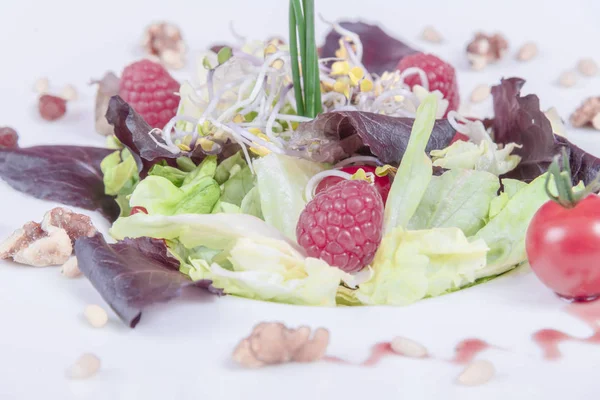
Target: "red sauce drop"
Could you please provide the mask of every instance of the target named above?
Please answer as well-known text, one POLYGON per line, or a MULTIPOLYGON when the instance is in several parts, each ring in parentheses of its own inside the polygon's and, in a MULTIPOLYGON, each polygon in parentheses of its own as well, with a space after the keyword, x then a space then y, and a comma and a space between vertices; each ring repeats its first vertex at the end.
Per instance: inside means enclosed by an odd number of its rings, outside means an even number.
POLYGON ((374 366, 378 364, 383 358, 389 355, 399 355, 392 350, 390 342, 382 342, 374 345, 371 349, 371 353, 369 357, 360 365, 365 366, 374 366))
POLYGON ((487 349, 491 347, 488 343, 479 339, 470 338, 462 341, 456 346, 455 350, 455 354, 454 358, 450 361, 455 363, 462 364, 466 364, 472 361, 478 354, 487 349))
POLYGON ((585 303, 572 303, 566 308, 567 312, 577 317, 587 323, 595 332, 589 338, 579 338, 554 329, 543 329, 538 331, 533 334, 533 339, 541 348, 544 354, 544 358, 550 360, 557 359, 562 356, 559 346, 562 342, 571 341, 585 343, 589 343, 600 344, 600 301, 585 303))

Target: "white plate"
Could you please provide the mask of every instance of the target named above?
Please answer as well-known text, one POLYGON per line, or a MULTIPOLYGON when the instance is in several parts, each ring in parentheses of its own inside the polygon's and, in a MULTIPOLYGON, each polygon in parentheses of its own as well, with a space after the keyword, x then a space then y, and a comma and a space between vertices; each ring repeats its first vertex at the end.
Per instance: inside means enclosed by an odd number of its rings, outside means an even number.
MULTIPOLYGON (((303 398, 509 399, 590 398, 598 390, 597 369, 600 365, 600 347, 573 343, 563 345, 564 359, 554 362, 543 361, 530 335, 540 328, 553 327, 581 337, 591 333, 587 325, 563 312, 564 305, 530 274, 515 274, 464 291, 401 308, 358 308, 322 309, 271 304, 230 297, 219 299, 197 294, 147 310, 135 331, 124 326, 111 311, 109 325, 103 329, 91 329, 83 319, 82 312, 88 303, 105 304, 86 279, 70 280, 61 277, 58 268, 34 269, 0 261, 0 399, 173 399, 303 398), (230 362, 230 354, 238 340, 248 334, 255 323, 266 320, 328 328, 333 336, 328 353, 357 363, 366 358, 372 345, 400 334, 423 343, 436 358, 427 360, 387 358, 374 368, 344 366, 323 362, 311 365, 289 365, 254 371, 239 370, 230 362), (478 337, 498 346, 479 355, 493 362, 498 372, 494 380, 482 387, 466 388, 453 384, 462 367, 443 361, 452 357, 454 347, 462 338, 478 337), (65 380, 65 369, 83 352, 93 352, 102 359, 102 371, 95 377, 82 383, 65 380)), ((11 125, 19 131, 22 146, 51 143, 101 145, 104 140, 93 132, 93 89, 86 84, 109 69, 117 71, 141 54, 135 49, 144 26, 154 18, 178 21, 191 48, 202 49, 211 43, 231 40, 228 24, 232 19, 238 32, 256 38, 287 33, 287 3, 283 1, 106 1, 93 3, 55 0, 50 2, 16 2, 0 12, 0 125, 11 125), (80 100, 70 104, 66 118, 54 123, 43 122, 37 114, 31 86, 39 76, 48 76, 55 90, 70 82, 80 91, 80 100)), ((528 80, 524 92, 539 94, 543 108, 556 106, 564 119, 587 96, 600 95, 600 78, 580 80, 574 89, 562 89, 553 84, 560 72, 573 67, 579 57, 590 56, 600 61, 597 42, 600 32, 596 19, 600 7, 595 0, 547 1, 451 1, 405 2, 347 0, 343 1, 317 1, 317 10, 327 18, 356 17, 381 22, 384 27, 421 48, 437 53, 457 66, 463 100, 478 83, 496 83, 501 76, 522 76, 528 80), (505 33, 512 47, 505 60, 481 72, 469 72, 463 52, 472 32, 482 28, 505 33), (529 39, 539 44, 540 56, 529 63, 519 63, 512 59, 518 46, 529 39), (426 23, 434 26, 447 38, 444 45, 433 45, 418 41, 418 35, 426 23)), ((0 182, 0 237, 5 237, 28 220, 38 220, 54 204, 30 198, 0 182)), ((600 156, 600 133, 592 131, 571 132, 569 139, 600 156)), ((91 215, 103 230, 109 226, 97 215, 91 215)), ((489 102, 475 108, 484 113, 491 111, 489 102)), ((319 23, 319 34, 327 29, 319 23)))

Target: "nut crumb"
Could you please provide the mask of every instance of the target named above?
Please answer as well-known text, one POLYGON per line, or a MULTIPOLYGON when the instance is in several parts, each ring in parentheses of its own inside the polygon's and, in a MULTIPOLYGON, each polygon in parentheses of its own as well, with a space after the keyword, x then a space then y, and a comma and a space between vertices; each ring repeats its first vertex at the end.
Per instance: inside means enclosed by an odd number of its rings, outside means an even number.
POLYGON ((493 63, 503 58, 508 48, 508 41, 500 34, 488 35, 481 32, 477 32, 474 38, 467 46, 467 56, 471 64, 472 69, 479 70, 484 68, 488 64, 493 63))
POLYGON ((457 383, 467 386, 476 386, 484 384, 491 380, 495 374, 495 369, 492 363, 488 361, 484 360, 475 360, 467 365, 458 377, 457 379, 457 383))
POLYGON ((85 319, 95 328, 100 328, 106 325, 108 321, 108 316, 105 310, 101 307, 97 305, 88 305, 85 309, 84 313, 85 319))
POLYGON ((580 73, 588 77, 592 77, 598 74, 599 67, 598 66, 594 60, 590 58, 584 58, 586 59, 582 59, 578 62, 577 67, 580 73))
POLYGON ((33 88, 35 92, 41 95, 47 93, 49 89, 49 79, 46 77, 39 77, 34 84, 33 88))
POLYGON ((573 87, 577 82, 577 78, 576 74, 572 71, 565 71, 559 76, 558 80, 558 84, 563 87, 573 87))
POLYGON ((113 72, 108 72, 99 80, 94 80, 90 83, 98 85, 95 101, 95 126, 96 132, 104 136, 110 136, 114 134, 114 130, 113 126, 109 124, 105 116, 108 109, 109 102, 111 97, 118 94, 119 90, 120 79, 113 72))
POLYGON ((57 207, 46 213, 42 223, 28 222, 22 228, 17 230, 0 245, 0 259, 11 259, 18 263, 38 267, 56 265, 64 265, 69 259, 73 252, 73 246, 76 239, 83 236, 92 236, 97 232, 91 224, 91 220, 87 216, 75 213, 62 207, 57 207))
POLYGON ((85 353, 79 357, 73 365, 68 368, 66 372, 66 376, 71 379, 86 379, 91 377, 95 375, 99 370, 101 366, 101 362, 99 358, 95 355, 90 353, 85 353))
POLYGON ((520 61, 529 61, 536 57, 538 53, 538 48, 536 44, 532 42, 528 42, 523 45, 519 50, 517 54, 517 59, 520 61))
POLYGON ((395 337, 391 342, 391 346, 392 350, 396 353, 407 357, 418 358, 422 358, 427 357, 428 353, 427 349, 419 343, 410 339, 401 337, 395 337))
POLYGON ((165 22, 161 22, 152 24, 146 28, 142 42, 142 46, 148 55, 155 56, 159 59, 162 64, 169 68, 181 69, 185 64, 185 54, 186 46, 183 40, 180 29, 176 25, 165 22))
POLYGON ((64 100, 69 101, 74 101, 78 99, 78 95, 77 91, 74 86, 69 84, 64 87, 61 92, 61 96, 64 100))
POLYGON ((443 39, 441 35, 436 29, 431 26, 426 26, 421 34, 421 38, 426 41, 433 43, 440 43, 444 40, 443 39))
POLYGON ((78 262, 76 257, 71 257, 61 268, 61 274, 64 276, 68 278, 76 278, 81 276, 82 274, 78 266, 78 262))
POLYGON ((594 129, 599 130, 600 130, 600 113, 598 113, 592 120, 591 122, 594 129))
POLYGON ((323 328, 316 329, 311 337, 311 329, 305 326, 295 329, 290 329, 280 323, 261 323, 255 326, 251 334, 240 342, 233 353, 233 359, 241 365, 248 368, 258 368, 267 365, 291 362, 313 362, 321 359, 324 355, 329 342, 329 332, 323 328))
POLYGON ((491 92, 491 88, 489 85, 481 84, 477 86, 476 86, 472 92, 470 98, 471 102, 476 103, 482 102, 484 101, 490 96, 491 92))
POLYGON ((587 125, 591 123, 594 118, 600 113, 600 96, 595 97, 590 97, 585 100, 580 107, 576 109, 573 113, 570 118, 570 123, 575 127, 579 128, 587 125))

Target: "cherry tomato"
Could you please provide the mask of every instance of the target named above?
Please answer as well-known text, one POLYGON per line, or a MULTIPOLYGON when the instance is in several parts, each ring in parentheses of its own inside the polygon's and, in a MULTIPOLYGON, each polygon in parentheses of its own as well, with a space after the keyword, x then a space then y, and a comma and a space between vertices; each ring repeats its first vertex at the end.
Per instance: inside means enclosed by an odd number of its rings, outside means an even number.
POLYGON ((543 283, 559 295, 563 297, 575 300, 590 300, 600 295, 600 196, 591 193, 571 208, 567 208, 553 201, 546 202, 534 216, 528 228, 526 239, 526 248, 531 268, 543 283))
MULTIPOLYGON (((380 177, 375 175, 375 186, 382 198, 384 203, 384 205, 386 201, 391 187, 391 179, 387 176, 380 177)), ((315 193, 318 193, 340 182, 343 178, 333 176, 329 176, 322 180, 317 186, 315 193)), ((363 169, 367 173, 371 173, 375 174, 376 167, 368 165, 363 165, 361 166, 349 166, 341 168, 341 171, 351 174, 356 173, 359 169, 363 169)))

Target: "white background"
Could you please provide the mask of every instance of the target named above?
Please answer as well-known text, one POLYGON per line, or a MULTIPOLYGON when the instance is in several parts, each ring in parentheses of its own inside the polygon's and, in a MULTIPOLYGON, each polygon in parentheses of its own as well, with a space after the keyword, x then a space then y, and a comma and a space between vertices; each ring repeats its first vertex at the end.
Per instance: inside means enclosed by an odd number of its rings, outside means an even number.
MULTIPOLYGON (((559 362, 545 362, 529 336, 537 329, 551 326, 582 337, 592 332, 586 325, 564 313, 562 304, 530 274, 515 274, 472 289, 402 308, 321 309, 269 304, 233 298, 216 299, 198 294, 186 295, 182 300, 148 309, 135 331, 124 326, 111 311, 108 327, 98 330, 88 327, 81 314, 88 303, 106 305, 85 279, 69 280, 61 277, 58 268, 36 269, 0 262, 0 399, 255 399, 405 398, 410 399, 525 399, 594 398, 599 391, 600 348, 578 344, 563 345, 565 357, 559 362), (495 379, 483 387, 463 388, 453 383, 461 367, 442 361, 389 358, 373 369, 325 364, 279 366, 256 371, 240 370, 230 362, 230 353, 239 339, 249 333, 254 324, 263 320, 327 327, 332 336, 329 354, 360 362, 375 342, 401 335, 423 342, 437 359, 451 358, 455 344, 467 337, 480 337, 504 349, 487 351, 480 356, 493 362, 498 372, 495 379), (102 370, 94 379, 72 383, 64 378, 65 368, 83 352, 93 352, 102 359, 102 370)), ((102 145, 103 140, 93 132, 93 89, 86 84, 109 69, 117 72, 141 55, 137 46, 143 28, 152 20, 165 19, 179 23, 190 48, 200 51, 211 43, 231 40, 228 23, 233 20, 238 33, 260 39, 272 34, 287 35, 287 2, 282 0, 154 1, 0 1, 0 124, 17 128, 23 146, 46 143, 102 145), (79 88, 80 100, 70 104, 66 118, 51 124, 39 119, 31 86, 39 76, 48 76, 57 91, 68 82, 79 88)), ((561 71, 572 68, 578 59, 587 55, 600 62, 598 17, 600 4, 597 0, 545 1, 462 1, 319 0, 316 9, 328 19, 359 17, 371 22, 380 21, 384 29, 420 48, 438 54, 456 66, 463 101, 477 83, 495 84, 502 76, 520 76, 528 80, 523 92, 539 94, 543 108, 555 106, 566 119, 585 97, 600 94, 600 79, 581 79, 573 89, 558 88, 554 82, 561 71), (506 60, 481 72, 469 72, 463 50, 471 35, 478 29, 506 34, 512 49, 506 60), (517 63, 512 56, 521 43, 531 40, 540 45, 540 57, 529 63, 517 63), (443 45, 426 44, 417 37, 426 24, 434 25, 447 39, 443 45)), ((0 237, 5 237, 29 219, 39 220, 53 204, 25 197, 0 181, 0 237)), ((600 156, 600 132, 571 130, 569 139, 600 156)), ((472 109, 482 116, 489 114, 489 103, 472 109)), ((98 215, 92 216, 103 230, 108 226, 98 215)), ((176 76, 183 80, 189 73, 183 70, 176 76)), ((319 36, 328 28, 319 22, 319 36)))

